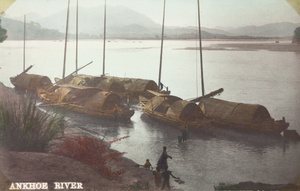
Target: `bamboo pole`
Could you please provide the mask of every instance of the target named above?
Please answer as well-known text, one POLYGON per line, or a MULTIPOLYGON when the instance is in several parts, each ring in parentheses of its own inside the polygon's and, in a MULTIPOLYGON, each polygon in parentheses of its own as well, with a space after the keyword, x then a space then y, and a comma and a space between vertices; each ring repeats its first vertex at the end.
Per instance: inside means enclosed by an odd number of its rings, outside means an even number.
POLYGON ((105 76, 105 56, 106 42, 106 0, 105 0, 104 9, 104 33, 103 48, 103 74, 101 75, 105 76))
POLYGON ((23 71, 25 71, 25 48, 26 34, 26 15, 24 15, 24 35, 23 39, 24 37, 23 42, 23 71))
POLYGON ((198 25, 199 39, 200 55, 200 60, 201 76, 201 83, 202 91, 202 95, 203 97, 205 93, 204 86, 204 81, 203 66, 202 50, 202 42, 201 31, 200 16, 200 5, 199 0, 197 0, 198 6, 198 25))
POLYGON ((65 41, 64 56, 63 69, 63 73, 62 78, 65 78, 66 60, 66 53, 67 47, 68 31, 68 26, 69 18, 69 14, 70 0, 68 0, 68 4, 67 15, 66 28, 65 41))
POLYGON ((77 0, 76 15, 76 73, 77 75, 78 63, 78 0, 77 0))
POLYGON ((163 15, 162 30, 161 45, 160 59, 159 72, 158 86, 158 90, 157 90, 159 93, 161 81, 161 77, 162 63, 163 46, 164 36, 164 31, 165 15, 165 8, 166 0, 164 0, 163 15))

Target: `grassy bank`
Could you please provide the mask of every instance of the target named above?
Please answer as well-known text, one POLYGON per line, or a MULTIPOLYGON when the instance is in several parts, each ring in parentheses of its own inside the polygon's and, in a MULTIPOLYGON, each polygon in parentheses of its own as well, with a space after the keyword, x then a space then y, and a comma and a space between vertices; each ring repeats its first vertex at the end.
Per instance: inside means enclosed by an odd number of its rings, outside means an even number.
POLYGON ((0 154, 0 190, 7 190, 13 182, 47 182, 50 186, 49 190, 53 190, 53 182, 78 182, 82 183, 84 190, 129 190, 134 187, 138 181, 148 185, 147 190, 154 190, 154 178, 151 171, 144 169, 140 169, 137 164, 114 151, 109 148, 110 143, 106 143, 101 140, 90 137, 77 127, 66 125, 63 119, 67 113, 66 111, 61 112, 53 111, 47 113, 39 111, 36 105, 36 101, 32 99, 27 100, 26 97, 21 98, 11 89, 6 87, 0 83, 0 133, 1 137, 0 154), (73 148, 69 146, 73 144, 73 148))

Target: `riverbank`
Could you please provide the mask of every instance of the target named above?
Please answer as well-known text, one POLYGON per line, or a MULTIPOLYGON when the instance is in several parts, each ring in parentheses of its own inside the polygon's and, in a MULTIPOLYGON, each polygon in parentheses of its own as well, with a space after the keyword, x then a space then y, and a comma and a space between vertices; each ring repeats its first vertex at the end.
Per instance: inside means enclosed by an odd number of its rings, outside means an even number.
MULTIPOLYGON (((135 185, 139 180, 144 184, 148 184, 149 190, 155 190, 154 178, 151 170, 139 168, 138 164, 127 158, 121 156, 121 160, 117 162, 108 162, 112 170, 122 169, 127 172, 123 175, 117 176, 115 179, 111 180, 102 175, 100 172, 87 165, 73 159, 59 155, 52 154, 58 149, 65 139, 72 137, 83 136, 88 136, 85 132, 78 128, 73 126, 67 126, 63 133, 50 142, 47 152, 40 153, 34 152, 15 152, 6 150, 0 146, 0 190, 8 190, 11 185, 18 182, 33 183, 43 182, 47 183, 49 190, 53 190, 54 188, 55 182, 75 182, 82 185, 83 190, 130 190, 130 187, 135 185)), ((0 83, 0 92, 10 92, 10 94, 16 95, 13 89, 6 87, 0 83)))
POLYGON ((300 186, 295 184, 268 184, 257 182, 248 181, 246 182, 241 182, 237 184, 220 184, 219 186, 215 186, 215 191, 229 191, 233 190, 240 191, 247 190, 252 191, 258 190, 279 191, 298 191, 300 190, 300 186))
POLYGON ((230 50, 253 51, 262 50, 277 51, 281 51, 296 52, 300 52, 300 45, 289 43, 279 43, 273 42, 275 43, 230 43, 232 44, 226 43, 222 44, 218 44, 212 47, 206 49, 209 50, 230 50))
MULTIPOLYGON (((252 42, 251 40, 245 41, 240 41, 236 40, 229 43, 226 42, 218 44, 214 44, 208 47, 203 47, 203 50, 216 50, 237 51, 249 51, 266 50, 273 51, 296 52, 300 52, 300 45, 298 44, 294 44, 289 40, 284 40, 280 41, 274 40, 270 40, 267 42, 262 42, 253 40, 252 42)), ((192 50, 196 48, 190 47, 189 47, 185 49, 187 49, 192 50)))
POLYGON ((0 150, 0 168, 3 175, 0 180, 1 190, 6 190, 10 187, 12 182, 47 182, 49 186, 49 190, 52 190, 50 185, 54 185, 54 182, 75 182, 82 183, 83 190, 130 190, 130 185, 133 185, 140 181, 144 183, 149 183, 150 190, 155 190, 154 178, 152 172, 152 171, 138 167, 138 165, 131 160, 124 157, 122 157, 120 162, 109 163, 112 169, 123 169, 127 172, 113 180, 108 179, 91 167, 73 159, 51 153, 60 147, 60 145, 65 138, 76 136, 83 136, 86 134, 76 127, 70 127, 65 130, 64 135, 51 142, 49 152, 44 153, 24 152, 14 152, 8 151, 2 148, 0 150))

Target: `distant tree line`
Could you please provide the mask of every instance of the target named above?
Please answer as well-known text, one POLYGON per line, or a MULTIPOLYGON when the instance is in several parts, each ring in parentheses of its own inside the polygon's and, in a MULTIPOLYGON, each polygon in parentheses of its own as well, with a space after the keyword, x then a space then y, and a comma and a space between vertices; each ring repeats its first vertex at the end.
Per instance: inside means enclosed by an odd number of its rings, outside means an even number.
POLYGON ((295 43, 300 44, 300 27, 297 27, 294 32, 293 43, 295 43))
POLYGON ((1 18, 0 21, 0 43, 2 43, 7 37, 6 32, 7 34, 7 30, 1 27, 1 18))

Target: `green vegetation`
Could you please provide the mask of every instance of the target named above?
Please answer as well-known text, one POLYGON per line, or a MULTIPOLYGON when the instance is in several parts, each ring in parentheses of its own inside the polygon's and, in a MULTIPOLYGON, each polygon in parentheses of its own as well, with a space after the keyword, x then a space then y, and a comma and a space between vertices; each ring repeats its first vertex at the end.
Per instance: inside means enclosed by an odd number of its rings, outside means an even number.
POLYGON ((0 98, 0 141, 1 145, 7 148, 8 150, 19 151, 42 152, 45 151, 50 141, 54 139, 59 133, 64 131, 64 118, 68 112, 62 110, 54 109, 48 112, 44 112, 38 109, 36 105, 36 100, 33 98, 27 99, 23 97, 18 98, 14 97, 12 98, 8 93, 0 98))
POLYGON ((132 185, 128 186, 130 187, 130 190, 138 191, 143 190, 149 190, 150 188, 149 183, 147 182, 143 183, 142 181, 138 181, 132 185))
POLYGON ((294 32, 293 43, 295 43, 300 44, 300 27, 297 27, 294 32))
POLYGON ((2 43, 7 37, 6 32, 7 34, 7 30, 2 28, 1 25, 1 18, 0 20, 0 43, 2 43))
POLYGON ((227 185, 224 183, 219 183, 219 185, 218 186, 214 186, 214 188, 216 191, 223 190, 238 190, 239 188, 239 186, 237 185, 227 185))

